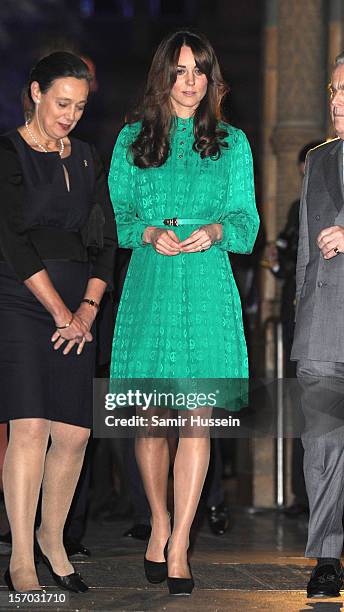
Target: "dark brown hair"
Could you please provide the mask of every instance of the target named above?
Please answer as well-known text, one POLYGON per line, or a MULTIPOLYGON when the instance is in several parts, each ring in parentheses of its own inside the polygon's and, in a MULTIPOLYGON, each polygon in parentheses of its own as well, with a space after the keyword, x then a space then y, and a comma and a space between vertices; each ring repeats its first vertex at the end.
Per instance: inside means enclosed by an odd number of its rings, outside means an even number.
POLYGON ((42 93, 46 93, 50 88, 55 80, 59 78, 69 77, 73 77, 77 79, 84 79, 90 84, 92 77, 86 64, 80 57, 72 53, 64 51, 56 51, 40 59, 30 72, 29 80, 23 93, 23 102, 26 113, 31 114, 34 108, 34 104, 31 93, 31 85, 34 81, 38 82, 42 93))
POLYGON ((143 123, 140 132, 131 147, 134 164, 141 168, 158 167, 164 164, 169 154, 170 146, 170 132, 174 115, 172 109, 170 98, 170 93, 177 77, 177 68, 180 51, 182 46, 190 47, 194 55, 196 66, 206 75, 208 83, 206 93, 195 112, 194 121, 194 134, 195 140, 192 148, 203 157, 210 157, 216 159, 221 155, 221 147, 226 147, 227 143, 222 141, 227 135, 227 130, 219 128, 218 123, 222 118, 221 111, 221 102, 228 89, 222 77, 219 65, 214 51, 208 40, 201 34, 183 30, 174 33, 166 37, 160 44, 154 56, 148 76, 144 97, 141 106, 131 115, 131 122, 139 120, 143 123))

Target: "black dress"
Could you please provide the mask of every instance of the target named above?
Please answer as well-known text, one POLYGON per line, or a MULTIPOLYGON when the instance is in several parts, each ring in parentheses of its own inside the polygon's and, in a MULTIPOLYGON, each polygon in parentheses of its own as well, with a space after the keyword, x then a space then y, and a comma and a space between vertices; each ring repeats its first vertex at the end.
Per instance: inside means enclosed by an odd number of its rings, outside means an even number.
POLYGON ((88 278, 95 277, 112 283, 114 250, 116 238, 114 219, 105 177, 99 158, 94 149, 82 141, 71 138, 71 155, 63 159, 56 153, 39 152, 31 148, 16 130, 0 138, 0 386, 1 390, 0 421, 36 417, 87 427, 92 427, 92 382, 94 373, 95 341, 86 344, 79 357, 74 349, 65 357, 60 349, 55 351, 50 339, 55 329, 54 319, 22 282, 39 271, 46 269, 53 284, 70 310, 75 312, 84 296, 88 278), (63 165, 68 173, 68 186, 63 165))

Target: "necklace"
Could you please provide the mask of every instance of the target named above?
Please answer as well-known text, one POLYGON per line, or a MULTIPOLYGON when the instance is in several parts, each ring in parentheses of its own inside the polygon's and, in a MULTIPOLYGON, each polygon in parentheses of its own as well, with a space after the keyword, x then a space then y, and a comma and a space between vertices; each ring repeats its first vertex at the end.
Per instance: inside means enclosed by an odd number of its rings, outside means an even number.
MULTIPOLYGON (((49 152, 43 145, 39 143, 29 127, 29 125, 28 121, 25 121, 25 127, 28 133, 32 140, 36 145, 40 149, 45 153, 49 153, 49 152)), ((60 149, 59 154, 61 159, 64 151, 64 144, 63 139, 59 139, 60 149)))

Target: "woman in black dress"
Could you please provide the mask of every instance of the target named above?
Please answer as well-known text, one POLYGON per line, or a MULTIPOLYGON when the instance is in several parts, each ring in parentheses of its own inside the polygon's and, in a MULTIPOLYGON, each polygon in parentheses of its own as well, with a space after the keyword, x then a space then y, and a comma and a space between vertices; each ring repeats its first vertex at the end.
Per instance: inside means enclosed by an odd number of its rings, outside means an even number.
POLYGON ((5 501, 12 534, 12 557, 4 578, 10 589, 21 591, 40 589, 34 562, 34 523, 39 493, 42 485, 42 513, 41 524, 36 534, 36 548, 59 586, 75 591, 86 591, 87 587, 68 560, 63 544, 63 528, 79 476, 92 422, 92 385, 95 349, 93 324, 104 292, 111 279, 115 238, 115 226, 102 165, 92 146, 68 136, 82 115, 87 101, 90 77, 87 67, 81 59, 70 53, 58 52, 41 59, 31 72, 27 93, 31 111, 26 124, 0 137, 0 376, 1 388, 0 421, 10 421, 10 435, 3 473, 5 501))

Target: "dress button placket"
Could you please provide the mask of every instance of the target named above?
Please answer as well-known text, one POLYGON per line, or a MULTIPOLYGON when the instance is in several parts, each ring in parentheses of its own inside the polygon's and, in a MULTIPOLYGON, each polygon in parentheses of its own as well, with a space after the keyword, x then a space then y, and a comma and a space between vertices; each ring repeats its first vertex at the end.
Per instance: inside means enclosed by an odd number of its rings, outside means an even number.
POLYGON ((187 124, 186 120, 181 120, 180 123, 180 130, 184 133, 180 136, 180 140, 178 142, 178 148, 177 153, 178 159, 183 159, 185 156, 184 148, 186 135, 185 133, 187 130, 187 124))
POLYGON ((182 139, 180 142, 179 140, 179 145, 178 156, 180 159, 184 157, 184 150, 183 148, 184 142, 182 139))

